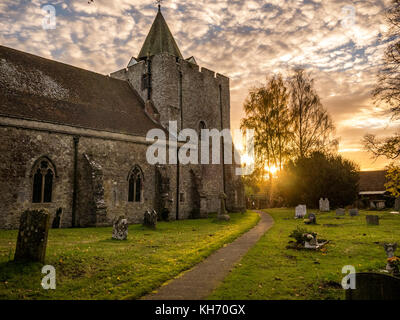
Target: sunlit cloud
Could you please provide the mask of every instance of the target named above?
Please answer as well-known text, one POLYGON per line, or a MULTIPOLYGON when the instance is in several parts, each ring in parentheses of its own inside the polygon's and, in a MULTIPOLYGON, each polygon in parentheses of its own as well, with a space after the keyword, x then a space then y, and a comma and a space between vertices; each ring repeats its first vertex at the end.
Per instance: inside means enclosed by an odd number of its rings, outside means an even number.
MULTIPOLYGON (((386 30, 383 12, 391 0, 360 1, 334 0, 321 1, 295 0, 237 0, 233 1, 211 0, 189 1, 165 0, 162 11, 185 58, 194 56, 200 65, 229 76, 231 80, 231 109, 232 129, 238 128, 243 114, 242 106, 249 89, 264 82, 265 77, 275 72, 286 73, 295 67, 303 67, 312 72, 322 101, 335 120, 343 154, 361 163, 361 168, 383 167, 383 162, 372 164, 367 154, 362 152, 361 138, 367 132, 388 136, 396 130, 398 123, 390 122, 389 116, 381 112, 384 107, 374 105, 371 96, 371 91, 376 80, 375 75, 386 45, 382 41, 382 35, 386 30)), ((24 1, 2 0, 0 4, 0 44, 43 56, 104 74, 126 67, 131 56, 137 55, 155 16, 157 10, 153 0, 95 0, 93 4, 85 0, 24 1), (44 13, 41 7, 47 4, 55 5, 56 10, 57 26, 55 30, 43 30, 42 25, 44 13)))

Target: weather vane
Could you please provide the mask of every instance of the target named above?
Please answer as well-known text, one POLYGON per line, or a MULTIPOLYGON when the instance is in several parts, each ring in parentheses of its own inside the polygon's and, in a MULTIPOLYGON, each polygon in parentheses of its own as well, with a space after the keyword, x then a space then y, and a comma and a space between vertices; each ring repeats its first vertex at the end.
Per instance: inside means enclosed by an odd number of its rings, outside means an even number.
POLYGON ((156 3, 158 6, 159 11, 161 8, 161 4, 163 0, 156 0, 156 3))

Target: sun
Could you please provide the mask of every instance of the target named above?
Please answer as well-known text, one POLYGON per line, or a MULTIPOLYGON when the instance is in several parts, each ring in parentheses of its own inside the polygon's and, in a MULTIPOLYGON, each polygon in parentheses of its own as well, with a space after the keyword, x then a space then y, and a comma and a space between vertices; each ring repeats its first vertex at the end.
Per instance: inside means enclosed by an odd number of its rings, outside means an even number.
POLYGON ((275 165, 269 166, 266 165, 264 168, 264 169, 267 173, 271 173, 274 177, 278 171, 278 169, 275 165))

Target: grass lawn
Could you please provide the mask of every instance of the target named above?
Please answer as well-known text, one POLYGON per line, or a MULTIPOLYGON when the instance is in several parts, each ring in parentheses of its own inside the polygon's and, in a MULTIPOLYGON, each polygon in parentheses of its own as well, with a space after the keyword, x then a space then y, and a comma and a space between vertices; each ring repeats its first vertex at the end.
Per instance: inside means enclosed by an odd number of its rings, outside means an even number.
POLYGON ((400 215, 394 215, 387 212, 372 212, 360 211, 360 217, 348 217, 348 211, 343 219, 336 219, 335 212, 325 213, 317 213, 317 226, 308 226, 303 223, 302 219, 294 220, 294 209, 267 209, 266 211, 274 218, 275 224, 246 255, 221 285, 209 298, 214 299, 265 299, 269 300, 288 299, 344 299, 344 292, 340 284, 343 277, 342 267, 346 265, 353 265, 357 272, 378 271, 385 268, 386 262, 386 255, 381 243, 386 242, 400 242, 400 215), (286 249, 289 239, 289 235, 297 226, 304 227, 308 230, 317 232, 319 238, 331 240, 324 251, 310 251, 286 249), (381 217, 380 226, 366 226, 365 214, 375 214, 381 217), (323 226, 330 224, 339 226, 323 226))
POLYGON ((238 236, 252 227, 258 222, 259 216, 252 212, 232 214, 229 222, 214 221, 214 216, 208 219, 168 222, 160 222, 157 226, 157 230, 151 230, 138 225, 130 225, 128 240, 124 241, 111 240, 112 228, 62 229, 50 230, 49 234, 46 258, 46 264, 53 265, 56 269, 57 290, 44 290, 41 286, 41 264, 16 264, 12 262, 18 231, 0 231, 0 299, 135 299, 153 290, 185 270, 189 269, 226 243, 233 241, 238 236))

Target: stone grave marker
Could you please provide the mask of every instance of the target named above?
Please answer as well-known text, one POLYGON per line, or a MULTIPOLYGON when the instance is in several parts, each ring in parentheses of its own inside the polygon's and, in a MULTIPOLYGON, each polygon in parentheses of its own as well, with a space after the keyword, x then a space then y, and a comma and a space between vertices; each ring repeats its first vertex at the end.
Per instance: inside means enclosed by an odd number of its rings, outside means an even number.
POLYGON ((155 229, 157 224, 157 213, 154 209, 153 211, 146 210, 145 214, 144 215, 144 220, 143 225, 147 227, 149 227, 155 229))
POLYGON ((44 263, 48 236, 48 231, 50 227, 50 214, 45 210, 26 210, 21 214, 19 230, 14 261, 19 262, 37 262, 44 263))
POLYGON ((345 209, 341 208, 337 208, 339 209, 336 209, 336 216, 344 216, 345 214, 345 209))
POLYGON ((326 197, 325 199, 321 198, 320 197, 319 204, 319 210, 322 212, 329 212, 330 210, 330 206, 329 201, 326 197))
POLYGON ((306 224, 311 224, 315 225, 317 223, 316 220, 317 222, 316 215, 314 213, 310 213, 308 216, 308 220, 310 221, 306 222, 306 224))
POLYGON ((394 209, 396 211, 400 211, 400 198, 396 198, 395 200, 394 209))
MULTIPOLYGON (((396 243, 385 243, 383 244, 384 248, 385 252, 386 252, 387 258, 393 258, 394 256, 394 254, 398 246, 398 244, 396 243)), ((393 270, 392 266, 388 262, 386 266, 386 270, 390 272, 393 272, 393 270)))
POLYGON ((220 202, 220 207, 218 213, 218 220, 228 221, 230 220, 230 216, 227 213, 225 207, 225 202, 227 198, 226 194, 222 192, 221 192, 219 196, 220 202))
POLYGON ((295 218, 304 218, 306 215, 306 205, 298 205, 295 209, 295 218))
POLYGON ((112 239, 117 240, 126 240, 128 236, 128 223, 127 218, 126 220, 124 216, 121 216, 114 220, 113 227, 112 239))
POLYGON ((367 225, 379 225, 379 216, 375 215, 367 215, 366 218, 367 225))
POLYGON ((355 273, 356 281, 356 289, 350 289, 346 290, 346 300, 400 300, 400 279, 386 274, 374 273, 355 273))
POLYGON ((352 216, 358 216, 359 214, 358 209, 356 208, 351 209, 349 211, 349 215, 352 216))
POLYGON ((60 228, 61 224, 62 208, 58 208, 60 209, 57 209, 55 216, 52 223, 52 228, 56 228, 54 229, 60 228))

